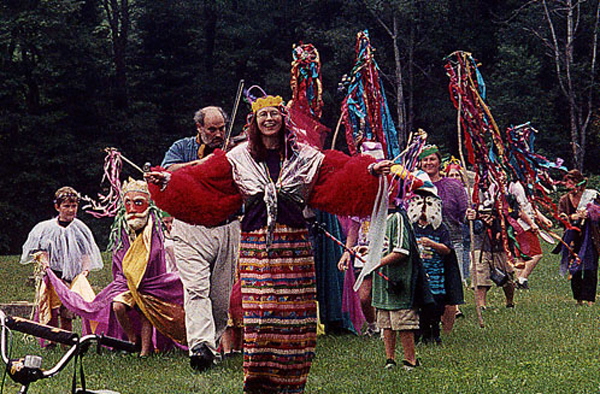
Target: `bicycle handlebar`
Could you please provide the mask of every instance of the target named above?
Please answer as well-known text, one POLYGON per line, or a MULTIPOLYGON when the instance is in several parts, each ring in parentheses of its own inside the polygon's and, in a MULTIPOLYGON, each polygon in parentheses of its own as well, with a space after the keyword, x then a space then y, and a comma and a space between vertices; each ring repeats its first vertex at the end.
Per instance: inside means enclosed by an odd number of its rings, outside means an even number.
POLYGON ((67 345, 74 345, 77 343, 79 335, 73 332, 42 324, 26 319, 20 317, 6 316, 5 321, 5 325, 9 328, 13 330, 28 334, 51 341, 67 345))
POLYGON ((123 350, 129 352, 134 352, 138 351, 137 346, 133 343, 102 335, 92 334, 81 337, 76 333, 37 323, 33 321, 17 317, 6 316, 4 312, 0 310, 0 355, 3 361, 7 366, 13 364, 19 364, 19 373, 10 374, 11 378, 17 382, 23 384, 25 388, 32 382, 55 375, 63 369, 73 357, 84 353, 87 348, 86 344, 95 340, 101 345, 108 346, 118 350, 123 350), (27 366, 23 359, 9 359, 7 353, 7 336, 10 329, 71 346, 56 364, 51 368, 47 370, 43 370, 38 366, 27 366))
POLYGON ((113 348, 117 350, 121 350, 132 353, 139 351, 138 346, 134 343, 127 341, 122 340, 112 337, 102 335, 98 335, 98 340, 100 344, 113 348))
POLYGON ((5 316, 4 323, 10 329, 52 341, 68 345, 82 344, 91 340, 97 339, 100 344, 119 350, 135 353, 138 350, 136 344, 116 338, 103 335, 89 335, 85 336, 80 339, 79 334, 50 326, 41 324, 21 317, 5 316))

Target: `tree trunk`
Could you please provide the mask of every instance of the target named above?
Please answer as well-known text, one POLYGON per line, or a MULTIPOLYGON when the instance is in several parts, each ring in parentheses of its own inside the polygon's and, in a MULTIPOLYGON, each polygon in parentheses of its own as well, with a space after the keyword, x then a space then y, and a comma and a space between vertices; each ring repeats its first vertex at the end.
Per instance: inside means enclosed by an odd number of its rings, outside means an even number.
POLYGON ((400 56, 400 50, 398 46, 398 24, 397 15, 394 11, 393 16, 393 37, 392 35, 395 63, 395 86, 397 101, 396 105, 397 113, 397 125, 399 144, 402 148, 406 143, 409 130, 407 130, 406 104, 404 94, 403 83, 402 66, 400 56))
POLYGON ((130 7, 129 0, 104 0, 103 5, 110 28, 113 51, 113 62, 115 69, 115 74, 113 90, 113 101, 116 107, 121 108, 127 108, 128 104, 128 92, 127 63, 126 59, 128 46, 130 22, 129 7, 130 7))
POLYGON ((595 64, 596 60, 598 36, 598 24, 600 13, 600 1, 596 1, 595 23, 593 31, 593 40, 589 63, 581 62, 577 64, 574 55, 574 47, 578 29, 582 30, 580 17, 582 10, 580 1, 566 0, 558 5, 554 2, 550 3, 554 7, 550 10, 548 1, 541 1, 548 28, 549 39, 540 33, 537 34, 553 52, 554 65, 560 90, 567 101, 568 105, 570 140, 570 146, 572 153, 572 163, 575 168, 583 170, 585 160, 587 144, 587 134, 594 107, 595 64), (563 40, 559 39, 552 16, 557 14, 559 18, 563 18, 566 25, 563 40), (577 79, 572 71, 577 70, 585 70, 586 77, 577 79))
POLYGON ((206 72, 209 78, 213 74, 214 64, 214 55, 216 38, 218 14, 216 1, 212 0, 205 1, 204 12, 204 20, 205 24, 204 31, 204 35, 206 39, 205 43, 204 58, 204 64, 206 72))
POLYGON ((26 85, 27 87, 25 97, 26 95, 26 103, 29 114, 39 114, 41 105, 40 102, 40 90, 38 82, 33 74, 36 66, 35 48, 30 50, 23 50, 22 54, 22 61, 26 85))
POLYGON ((407 108, 408 108, 406 112, 407 116, 406 122, 407 130, 407 134, 413 130, 414 116, 414 60, 415 40, 416 30, 414 24, 411 24, 410 29, 410 40, 407 46, 408 55, 407 58, 407 72, 408 76, 407 80, 408 88, 407 108))

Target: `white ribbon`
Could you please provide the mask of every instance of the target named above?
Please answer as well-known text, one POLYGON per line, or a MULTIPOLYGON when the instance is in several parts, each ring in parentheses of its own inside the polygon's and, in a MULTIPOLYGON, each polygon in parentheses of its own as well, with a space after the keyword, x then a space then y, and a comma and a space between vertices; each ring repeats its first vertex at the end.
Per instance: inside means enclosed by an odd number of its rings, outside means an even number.
POLYGON ((365 264, 354 284, 353 290, 358 291, 365 277, 375 270, 379 266, 383 251, 383 243, 385 235, 388 205, 388 182, 386 176, 379 177, 379 184, 378 193, 376 198, 371 216, 371 221, 368 235, 367 236, 369 252, 366 258, 365 264))

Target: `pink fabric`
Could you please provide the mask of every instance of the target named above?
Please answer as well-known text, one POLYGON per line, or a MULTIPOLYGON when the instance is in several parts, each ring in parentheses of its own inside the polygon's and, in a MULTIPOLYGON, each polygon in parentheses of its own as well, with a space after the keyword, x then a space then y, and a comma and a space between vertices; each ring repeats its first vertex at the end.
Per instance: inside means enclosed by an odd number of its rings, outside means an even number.
POLYGON ((363 313, 359 297, 357 293, 353 289, 355 281, 354 269, 350 267, 346 272, 344 279, 342 302, 342 313, 347 314, 357 334, 360 334, 362 328, 366 321, 366 319, 363 313))
POLYGON ((288 111, 293 122, 296 127, 295 135, 298 141, 308 144, 320 150, 323 148, 324 140, 326 136, 331 130, 319 122, 319 121, 309 114, 308 106, 301 106, 298 101, 293 101, 292 107, 288 108, 288 111))

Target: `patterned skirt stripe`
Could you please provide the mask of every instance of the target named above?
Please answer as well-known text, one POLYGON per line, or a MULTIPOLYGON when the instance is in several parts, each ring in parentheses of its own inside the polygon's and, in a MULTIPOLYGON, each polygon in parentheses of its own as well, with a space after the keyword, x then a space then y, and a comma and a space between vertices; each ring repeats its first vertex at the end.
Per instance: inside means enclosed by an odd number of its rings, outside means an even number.
POLYGON ((271 247, 267 251, 266 244, 266 228, 242 234, 240 257, 240 273, 244 330, 244 393, 303 393, 316 345, 316 283, 314 262, 307 229, 295 229, 277 224, 275 230, 271 247))

